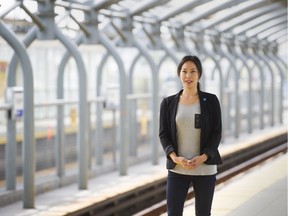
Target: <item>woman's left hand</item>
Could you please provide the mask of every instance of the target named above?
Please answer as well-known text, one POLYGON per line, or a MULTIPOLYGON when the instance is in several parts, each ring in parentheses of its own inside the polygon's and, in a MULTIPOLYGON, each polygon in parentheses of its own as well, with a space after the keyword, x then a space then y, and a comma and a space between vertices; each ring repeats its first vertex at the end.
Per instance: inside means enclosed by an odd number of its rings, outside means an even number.
POLYGON ((197 156, 193 158, 188 161, 189 165, 188 167, 191 169, 194 169, 203 163, 208 159, 208 156, 205 154, 201 154, 203 155, 197 156))

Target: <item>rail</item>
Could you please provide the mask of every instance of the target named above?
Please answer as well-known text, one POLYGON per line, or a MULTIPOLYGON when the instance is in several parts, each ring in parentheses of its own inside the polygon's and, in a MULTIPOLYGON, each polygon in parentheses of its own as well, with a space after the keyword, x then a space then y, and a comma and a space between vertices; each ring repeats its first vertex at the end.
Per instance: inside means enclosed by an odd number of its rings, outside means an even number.
MULTIPOLYGON (((288 151, 287 150, 287 143, 286 143, 279 146, 274 149, 268 151, 246 161, 234 167, 219 173, 217 176, 217 180, 216 185, 218 185, 241 173, 246 171, 251 168, 276 155, 280 153, 288 151)), ((161 214, 166 212, 166 201, 164 200, 154 205, 135 214, 132 216, 150 216, 161 215, 161 214)), ((191 199, 194 197, 194 193, 192 189, 190 189, 187 196, 187 200, 191 199)))
MULTIPOLYGON (((166 178, 163 178, 122 194, 101 201, 69 214, 69 216, 85 216, 89 215, 106 216, 121 216, 125 215, 144 216, 153 216, 163 214, 166 210, 165 196, 166 184, 166 178)), ((218 167, 217 184, 219 184, 244 171, 262 162, 267 159, 276 155, 282 152, 287 152, 287 133, 283 133, 269 139, 260 141, 254 145, 243 149, 237 150, 223 157, 224 164, 218 167)), ((186 199, 191 199, 193 196, 193 191, 191 188, 186 199)))

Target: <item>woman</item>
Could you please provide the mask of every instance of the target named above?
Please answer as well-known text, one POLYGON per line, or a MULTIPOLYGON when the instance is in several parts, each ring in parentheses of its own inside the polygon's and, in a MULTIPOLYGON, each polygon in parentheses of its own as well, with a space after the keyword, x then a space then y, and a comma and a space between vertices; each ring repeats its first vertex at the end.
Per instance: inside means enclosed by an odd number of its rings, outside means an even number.
POLYGON ((184 88, 177 94, 164 98, 160 107, 160 120, 159 137, 167 158, 166 166, 168 171, 166 197, 167 199, 167 208, 168 216, 181 216, 183 212, 183 208, 190 184, 192 184, 195 195, 195 211, 197 216, 206 216, 211 215, 211 209, 216 179, 217 165, 222 163, 218 148, 221 138, 222 125, 221 120, 221 113, 219 101, 215 95, 201 91, 199 81, 202 74, 202 68, 200 60, 195 56, 185 56, 177 67, 177 73, 184 88))

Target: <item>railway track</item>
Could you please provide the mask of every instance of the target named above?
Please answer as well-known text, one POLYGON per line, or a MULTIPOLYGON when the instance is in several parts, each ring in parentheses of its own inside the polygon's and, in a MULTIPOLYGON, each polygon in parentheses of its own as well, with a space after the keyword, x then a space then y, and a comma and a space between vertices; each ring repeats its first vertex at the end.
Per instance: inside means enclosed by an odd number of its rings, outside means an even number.
MULTIPOLYGON (((166 211, 165 193, 166 189, 166 177, 157 181, 155 181, 138 188, 108 199, 76 212, 69 214, 74 216, 78 215, 85 216, 91 215, 104 216, 155 216, 160 215, 166 211)), ((223 157, 224 164, 218 167, 217 184, 223 183, 234 176, 249 169, 278 154, 285 153, 287 152, 287 134, 285 133, 269 139, 260 142, 250 147, 235 151, 223 157)), ((188 193, 187 199, 190 199, 194 196, 192 188, 188 193)))
MULTIPOLYGON (((279 154, 287 152, 287 143, 278 146, 278 147, 261 154, 244 162, 217 175, 217 180, 216 185, 220 184, 239 174, 248 170, 253 167, 262 163, 266 160, 279 154)), ((166 201, 164 200, 160 202, 137 213, 132 216, 155 216, 160 215, 166 212, 166 201)), ((192 189, 190 189, 188 194, 187 196, 187 200, 191 199, 194 197, 194 193, 192 189)))

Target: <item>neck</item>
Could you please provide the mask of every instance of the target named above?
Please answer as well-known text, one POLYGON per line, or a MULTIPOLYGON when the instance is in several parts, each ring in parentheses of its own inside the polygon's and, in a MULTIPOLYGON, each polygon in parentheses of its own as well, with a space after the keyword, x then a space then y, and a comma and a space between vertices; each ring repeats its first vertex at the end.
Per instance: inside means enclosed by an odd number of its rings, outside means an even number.
POLYGON ((187 97, 191 97, 198 96, 198 92, 197 88, 193 88, 192 90, 192 88, 190 89, 184 88, 182 94, 183 96, 187 97))

